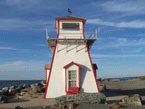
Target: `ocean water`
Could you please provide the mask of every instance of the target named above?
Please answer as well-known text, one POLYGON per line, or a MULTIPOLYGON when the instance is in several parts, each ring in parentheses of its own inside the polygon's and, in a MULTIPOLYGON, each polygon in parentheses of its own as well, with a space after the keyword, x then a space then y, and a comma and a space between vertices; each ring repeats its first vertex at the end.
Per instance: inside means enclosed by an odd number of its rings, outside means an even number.
POLYGON ((4 87, 16 86, 20 85, 24 85, 24 83, 32 84, 39 83, 43 80, 0 80, 0 90, 4 87))
POLYGON ((123 81, 134 79, 138 77, 122 77, 120 78, 107 78, 103 79, 107 82, 108 82, 113 79, 120 79, 121 83, 123 81))

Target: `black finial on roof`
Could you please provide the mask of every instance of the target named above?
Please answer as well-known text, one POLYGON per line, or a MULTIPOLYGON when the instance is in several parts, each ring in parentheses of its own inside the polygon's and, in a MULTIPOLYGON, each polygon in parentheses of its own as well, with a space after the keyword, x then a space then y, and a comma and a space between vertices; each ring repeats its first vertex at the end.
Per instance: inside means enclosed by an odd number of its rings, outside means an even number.
POLYGON ((71 9, 69 7, 68 9, 68 15, 69 17, 72 13, 71 9))

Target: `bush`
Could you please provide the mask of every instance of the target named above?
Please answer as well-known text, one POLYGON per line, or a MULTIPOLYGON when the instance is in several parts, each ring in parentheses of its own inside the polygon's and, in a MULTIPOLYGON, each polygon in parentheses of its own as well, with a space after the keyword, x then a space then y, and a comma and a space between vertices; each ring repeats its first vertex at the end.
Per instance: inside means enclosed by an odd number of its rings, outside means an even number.
POLYGON ((138 79, 142 80, 145 80, 145 76, 141 77, 138 79))

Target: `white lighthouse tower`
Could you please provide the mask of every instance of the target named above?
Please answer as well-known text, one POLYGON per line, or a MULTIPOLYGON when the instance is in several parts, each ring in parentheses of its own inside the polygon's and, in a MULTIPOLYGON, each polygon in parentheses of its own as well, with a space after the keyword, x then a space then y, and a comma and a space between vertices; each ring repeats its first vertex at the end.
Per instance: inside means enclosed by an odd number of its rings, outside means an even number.
POLYGON ((84 27, 84 25, 86 21, 87 20, 82 18, 71 16, 66 16, 64 17, 56 18, 55 22, 55 26, 57 30, 57 38, 51 38, 47 37, 48 46, 51 50, 53 52, 52 61, 50 65, 46 65, 45 67, 46 73, 46 88, 44 98, 54 98, 59 96, 72 94, 91 93, 100 93, 100 92, 96 77, 96 64, 93 64, 91 58, 89 51, 96 38, 85 38, 84 27))

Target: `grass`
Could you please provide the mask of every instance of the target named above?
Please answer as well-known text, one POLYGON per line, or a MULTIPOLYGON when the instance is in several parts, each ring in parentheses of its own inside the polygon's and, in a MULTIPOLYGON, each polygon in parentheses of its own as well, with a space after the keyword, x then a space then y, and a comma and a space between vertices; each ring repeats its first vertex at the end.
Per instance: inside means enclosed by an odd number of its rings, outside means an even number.
POLYGON ((138 78, 141 80, 145 80, 145 76, 141 77, 138 78))

